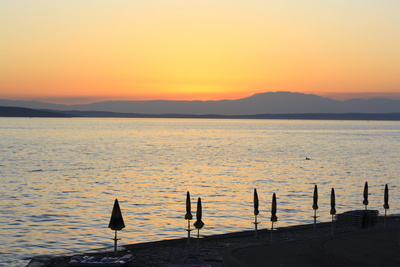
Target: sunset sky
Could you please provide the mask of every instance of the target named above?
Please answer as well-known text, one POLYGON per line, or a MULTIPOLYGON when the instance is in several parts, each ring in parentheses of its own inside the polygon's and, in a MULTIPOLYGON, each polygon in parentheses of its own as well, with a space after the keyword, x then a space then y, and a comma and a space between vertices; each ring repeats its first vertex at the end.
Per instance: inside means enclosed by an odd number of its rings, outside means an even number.
POLYGON ((160 99, 183 100, 214 100, 243 98, 255 93, 275 91, 288 91, 314 94, 340 99, 355 97, 367 98, 381 96, 400 99, 400 0, 246 0, 229 1, 225 0, 147 0, 143 1, 79 0, 60 1, 50 0, 0 0, 0 99, 35 100, 65 104, 86 103, 107 100, 141 100, 160 99))

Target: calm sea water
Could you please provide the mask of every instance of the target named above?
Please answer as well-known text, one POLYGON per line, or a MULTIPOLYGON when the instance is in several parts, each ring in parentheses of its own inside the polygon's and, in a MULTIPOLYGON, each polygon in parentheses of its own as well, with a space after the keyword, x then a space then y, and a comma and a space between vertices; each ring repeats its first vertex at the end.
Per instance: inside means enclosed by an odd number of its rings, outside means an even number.
POLYGON ((126 226, 119 234, 121 245, 156 240, 186 237, 185 205, 186 191, 191 191, 192 209, 195 215, 197 197, 202 197, 204 227, 200 234, 208 235, 253 229, 253 189, 257 188, 260 200, 259 228, 268 228, 272 193, 277 194, 279 220, 274 226, 279 227, 299 224, 312 223, 312 197, 314 184, 319 185, 319 221, 330 221, 330 189, 335 188, 338 213, 353 209, 362 209, 364 181, 369 181, 369 209, 378 209, 382 214, 384 184, 390 185, 390 214, 400 213, 400 122, 263 120, 141 119, 54 119, 0 118, 0 202, 0 266, 20 266, 26 264, 32 256, 77 251, 113 245, 113 231, 107 228, 115 198, 119 200, 126 226))

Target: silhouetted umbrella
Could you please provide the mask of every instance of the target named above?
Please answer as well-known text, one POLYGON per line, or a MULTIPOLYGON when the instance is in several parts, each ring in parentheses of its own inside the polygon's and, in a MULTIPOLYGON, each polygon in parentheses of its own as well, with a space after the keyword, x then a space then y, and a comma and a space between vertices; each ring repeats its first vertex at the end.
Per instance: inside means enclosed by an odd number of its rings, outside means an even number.
POLYGON ((277 215, 276 217, 277 210, 277 206, 276 195, 277 194, 273 193, 271 209, 271 221, 272 223, 277 221, 278 219, 277 215))
POLYGON ((274 229, 273 227, 274 221, 275 223, 278 219, 277 215, 276 217, 277 207, 276 195, 277 194, 273 193, 271 209, 271 229, 270 242, 272 242, 272 234, 274 229))
POLYGON ((313 204, 312 208, 314 209, 314 217, 313 215, 314 221, 314 230, 316 227, 316 221, 317 215, 316 217, 316 212, 318 208, 318 192, 317 185, 315 185, 313 195, 313 204))
POLYGON ((199 196, 197 204, 196 218, 196 222, 194 224, 195 228, 199 230, 204 226, 204 223, 202 221, 202 208, 201 199, 199 196))
POLYGON ((113 230, 117 231, 122 229, 126 227, 125 226, 124 222, 120 208, 119 203, 117 199, 115 199, 115 200, 111 216, 109 224, 109 226, 107 226, 113 230))
POLYGON ((318 208, 318 192, 317 185, 315 185, 313 195, 313 204, 312 208, 315 210, 319 209, 318 208))
POLYGON ((384 204, 383 206, 385 210, 384 223, 385 228, 387 224, 386 218, 387 216, 387 211, 390 207, 389 206, 389 193, 388 186, 386 183, 384 191, 384 204))
POLYGON ((109 225, 108 227, 115 231, 114 244, 114 254, 118 253, 117 252, 117 239, 118 241, 117 235, 117 231, 121 230, 121 229, 125 228, 125 226, 124 222, 120 208, 119 203, 117 199, 115 199, 115 200, 111 216, 110 220, 109 225))
POLYGON ((364 198, 363 203, 365 206, 365 210, 367 210, 367 205, 369 204, 368 197, 368 182, 365 182, 364 190, 363 192, 363 196, 364 198))
POLYGON ((188 220, 192 220, 193 217, 191 213, 191 204, 190 195, 189 191, 187 191, 186 204, 186 212, 185 219, 188 220))
POLYGON ((386 183, 384 191, 384 204, 383 206, 385 210, 385 218, 386 216, 386 210, 390 208, 389 205, 389 193, 388 186, 386 183))
POLYGON ((259 205, 259 201, 257 191, 258 190, 254 189, 254 201, 253 199, 254 205, 254 215, 258 215, 259 213, 259 209, 258 211, 259 205))
POLYGON ((257 220, 257 216, 259 213, 259 209, 258 211, 259 205, 259 201, 257 191, 258 190, 254 189, 254 199, 253 197, 254 208, 255 222, 254 220, 255 228, 255 236, 257 236, 257 229, 259 222, 257 220))
POLYGON ((335 191, 333 187, 331 190, 331 208, 330 213, 332 216, 332 222, 333 220, 333 215, 337 214, 336 213, 335 204, 336 206, 335 197, 335 191))
POLYGON ((330 213, 332 216, 332 221, 331 230, 333 236, 334 233, 334 216, 336 213, 335 204, 336 206, 335 197, 335 192, 333 187, 331 190, 331 208, 330 213))
POLYGON ((196 218, 196 222, 194 224, 195 228, 198 230, 197 241, 197 254, 199 254, 199 240, 200 238, 199 233, 200 229, 204 226, 204 223, 202 221, 202 208, 201 199, 199 196, 197 204, 196 218))
POLYGON ((188 245, 190 242, 190 230, 191 232, 190 225, 190 219, 191 221, 193 217, 191 213, 191 204, 190 195, 189 191, 187 191, 186 204, 186 212, 185 219, 188 220, 188 228, 186 229, 188 233, 188 245))

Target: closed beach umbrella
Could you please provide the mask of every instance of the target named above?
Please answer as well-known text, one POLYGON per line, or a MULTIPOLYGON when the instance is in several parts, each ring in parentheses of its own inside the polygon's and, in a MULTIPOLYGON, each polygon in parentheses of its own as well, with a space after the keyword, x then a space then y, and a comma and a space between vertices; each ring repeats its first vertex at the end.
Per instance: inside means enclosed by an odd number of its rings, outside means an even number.
POLYGON ((113 230, 117 231, 122 229, 126 227, 125 226, 124 222, 120 208, 119 203, 117 199, 115 199, 115 200, 108 228, 110 228, 113 230))
POLYGON ((254 220, 255 230, 255 235, 257 238, 257 230, 259 222, 257 220, 257 216, 259 213, 259 201, 257 191, 258 190, 254 189, 254 199, 253 197, 254 208, 255 222, 254 220))
POLYGON ((314 221, 314 229, 316 229, 316 219, 317 217, 316 212, 318 208, 318 192, 317 185, 315 185, 313 195, 313 204, 312 208, 314 209, 314 217, 313 215, 314 221))
POLYGON ((276 195, 277 194, 273 193, 272 201, 271 212, 271 222, 276 222, 278 219, 277 215, 276 217, 277 207, 276 195))
POLYGON ((110 220, 109 225, 108 227, 115 231, 114 244, 114 253, 116 256, 117 252, 117 239, 118 241, 117 235, 117 231, 122 229, 126 227, 125 226, 121 211, 119 205, 119 203, 117 199, 115 199, 115 200, 111 216, 110 220))
POLYGON ((276 215, 277 210, 277 206, 276 195, 277 194, 273 193, 271 209, 271 228, 270 241, 272 244, 272 234, 274 229, 273 225, 278 219, 276 215))
POLYGON ((253 199, 254 205, 254 215, 258 215, 259 213, 259 201, 257 191, 258 190, 254 189, 254 201, 253 199))
POLYGON ((204 223, 202 221, 202 208, 201 199, 199 196, 197 204, 196 218, 196 222, 194 224, 195 228, 199 230, 200 229, 204 226, 204 223))
POLYGON ((386 215, 386 210, 390 208, 389 205, 389 193, 388 186, 386 183, 384 193, 384 204, 383 206, 385 210, 385 217, 386 215))
POLYGON ((363 201, 364 206, 365 204, 365 209, 367 209, 367 205, 369 204, 368 197, 368 182, 365 182, 365 184, 363 194, 364 199, 363 201))
POLYGON ((200 229, 204 226, 204 223, 202 221, 202 208, 201 199, 199 196, 197 204, 196 218, 196 222, 194 224, 195 228, 198 230, 197 241, 197 254, 199 254, 200 247, 199 242, 200 237, 199 234, 200 229))
POLYGON ((387 225, 386 216, 387 218, 387 211, 390 207, 389 206, 389 193, 388 186, 386 183, 384 191, 384 204, 383 206, 385 210, 384 223, 385 228, 387 225))
POLYGON ((187 191, 186 204, 186 210, 185 219, 188 220, 188 228, 186 230, 188 233, 188 245, 190 242, 190 231, 193 231, 190 228, 190 219, 191 221, 193 217, 191 213, 191 204, 190 195, 189 191, 187 191))
POLYGON ((335 231, 334 226, 334 216, 336 213, 335 204, 336 206, 335 197, 335 192, 333 187, 331 190, 331 208, 330 213, 332 216, 332 222, 331 229, 332 235, 333 235, 335 231))
POLYGON ((313 204, 312 208, 315 210, 319 209, 318 208, 318 191, 317 186, 316 184, 314 188, 313 199, 313 204))
POLYGON ((191 213, 191 204, 190 195, 189 191, 187 191, 186 204, 186 212, 185 219, 188 220, 192 220, 193 217, 191 213))
POLYGON ((333 187, 331 190, 331 208, 330 213, 332 216, 332 218, 334 214, 335 216, 336 212, 335 205, 336 205, 335 200, 335 192, 333 187))

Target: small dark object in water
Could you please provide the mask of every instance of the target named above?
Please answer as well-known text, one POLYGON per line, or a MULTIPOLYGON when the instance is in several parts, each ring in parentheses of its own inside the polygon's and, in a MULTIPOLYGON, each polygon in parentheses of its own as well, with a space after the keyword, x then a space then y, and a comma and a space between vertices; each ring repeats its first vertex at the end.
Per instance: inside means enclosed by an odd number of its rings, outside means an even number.
POLYGON ((28 171, 30 172, 41 172, 44 170, 40 169, 37 169, 33 170, 28 171))
POLYGON ((308 157, 304 158, 307 160, 310 160, 310 158, 308 157))

